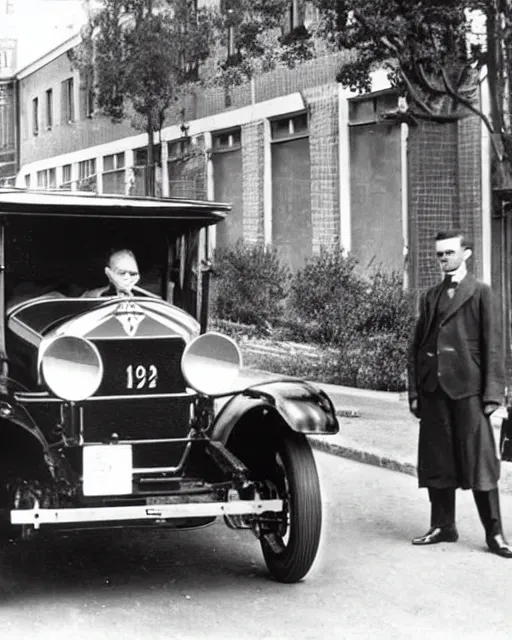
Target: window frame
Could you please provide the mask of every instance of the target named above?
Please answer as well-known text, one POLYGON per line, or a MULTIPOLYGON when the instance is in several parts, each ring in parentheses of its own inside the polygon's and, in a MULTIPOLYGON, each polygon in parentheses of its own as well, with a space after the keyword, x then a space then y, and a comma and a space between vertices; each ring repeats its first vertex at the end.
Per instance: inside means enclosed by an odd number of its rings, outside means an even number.
POLYGON ((61 103, 64 113, 61 114, 61 120, 63 124, 72 124, 76 121, 74 91, 74 77, 72 76, 62 81, 61 86, 61 92, 63 92, 61 96, 61 103))
POLYGON ((32 98, 32 130, 33 136, 39 136, 39 101, 38 97, 32 98))
POLYGON ((45 93, 46 103, 46 130, 51 130, 53 126, 53 92, 52 88, 48 88, 45 93))
POLYGON ((278 143, 301 138, 310 137, 310 130, 309 113, 307 110, 289 114, 283 115, 270 119, 271 143, 278 143), (284 123, 286 120, 288 123, 288 133, 283 135, 277 136, 275 134, 275 125, 278 123, 284 123), (296 127, 298 119, 306 116, 306 128, 298 128, 296 127))

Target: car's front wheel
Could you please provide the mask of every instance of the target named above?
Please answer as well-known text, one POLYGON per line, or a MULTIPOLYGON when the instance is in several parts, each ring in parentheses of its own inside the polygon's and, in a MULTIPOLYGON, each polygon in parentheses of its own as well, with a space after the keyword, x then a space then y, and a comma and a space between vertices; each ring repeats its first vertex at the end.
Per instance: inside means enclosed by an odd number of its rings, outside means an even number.
POLYGON ((291 583, 301 580, 309 571, 315 559, 319 545, 321 532, 322 510, 320 485, 316 465, 310 445, 303 434, 288 431, 277 438, 270 484, 279 497, 284 500, 284 509, 282 513, 261 520, 260 540, 264 557, 270 573, 280 582, 291 583))

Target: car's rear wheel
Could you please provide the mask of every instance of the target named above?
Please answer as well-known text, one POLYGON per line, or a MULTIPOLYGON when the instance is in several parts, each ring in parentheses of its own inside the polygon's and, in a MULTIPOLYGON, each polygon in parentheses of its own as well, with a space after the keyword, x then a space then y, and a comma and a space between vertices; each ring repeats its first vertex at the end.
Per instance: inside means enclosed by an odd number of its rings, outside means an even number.
POLYGON ((320 485, 316 465, 310 445, 303 434, 287 431, 276 440, 272 484, 277 490, 277 495, 284 500, 284 512, 261 521, 261 545, 267 567, 274 578, 283 583, 293 583, 302 579, 309 571, 315 559, 319 545, 321 532, 322 512, 320 485))

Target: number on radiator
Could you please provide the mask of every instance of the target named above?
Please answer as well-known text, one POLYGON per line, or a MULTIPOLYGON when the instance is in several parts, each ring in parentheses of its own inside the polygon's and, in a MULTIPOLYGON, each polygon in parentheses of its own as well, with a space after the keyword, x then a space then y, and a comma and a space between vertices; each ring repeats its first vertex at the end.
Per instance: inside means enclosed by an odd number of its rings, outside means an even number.
POLYGON ((126 369, 126 389, 134 389, 156 388, 158 380, 158 368, 152 364, 147 367, 143 365, 129 365, 126 369))

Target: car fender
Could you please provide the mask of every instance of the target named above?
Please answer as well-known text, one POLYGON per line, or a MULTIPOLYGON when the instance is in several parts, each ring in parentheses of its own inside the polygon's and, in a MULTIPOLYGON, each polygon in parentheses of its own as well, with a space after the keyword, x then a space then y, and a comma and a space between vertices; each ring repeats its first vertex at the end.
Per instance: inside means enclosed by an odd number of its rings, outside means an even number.
POLYGON ((54 457, 47 441, 42 432, 33 421, 23 407, 5 400, 0 400, 0 447, 2 439, 15 437, 16 432, 21 432, 25 436, 29 436, 33 444, 37 446, 44 461, 50 473, 53 471, 51 467, 47 462, 54 457), (10 433, 6 433, 10 426, 10 433))
POLYGON ((313 384, 303 381, 278 381, 253 386, 236 395, 226 402, 215 418, 212 431, 212 439, 226 443, 232 431, 239 421, 249 412, 259 409, 263 411, 275 411, 292 430, 300 433, 313 435, 334 434, 339 431, 339 425, 332 402, 325 392, 313 384))

